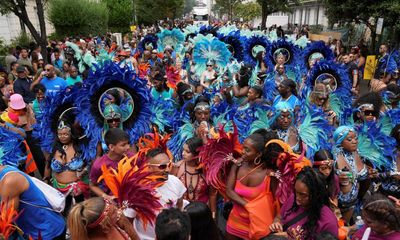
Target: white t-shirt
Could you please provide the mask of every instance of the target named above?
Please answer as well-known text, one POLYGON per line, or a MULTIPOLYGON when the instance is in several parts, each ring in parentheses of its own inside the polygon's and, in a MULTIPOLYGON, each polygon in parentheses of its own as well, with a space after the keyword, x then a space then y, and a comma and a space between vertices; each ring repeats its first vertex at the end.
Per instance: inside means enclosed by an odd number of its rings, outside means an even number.
MULTIPOLYGON (((168 180, 160 187, 155 190, 160 198, 159 200, 161 204, 163 209, 176 208, 178 200, 181 198, 186 191, 186 188, 180 180, 176 177, 172 175, 169 175, 168 180)), ((150 223, 146 225, 146 230, 144 230, 142 222, 139 218, 134 218, 134 227, 138 235, 141 240, 154 240, 156 236, 155 233, 155 222, 153 227, 150 223)), ((156 216, 163 210, 161 209, 160 211, 156 212, 156 216)))

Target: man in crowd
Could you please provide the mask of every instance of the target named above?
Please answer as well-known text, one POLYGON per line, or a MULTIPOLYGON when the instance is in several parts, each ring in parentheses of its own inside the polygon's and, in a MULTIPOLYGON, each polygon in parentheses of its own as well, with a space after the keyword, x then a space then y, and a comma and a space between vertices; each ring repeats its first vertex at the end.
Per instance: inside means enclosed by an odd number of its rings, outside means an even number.
POLYGON ((18 78, 15 80, 14 85, 14 92, 20 94, 23 98, 25 103, 32 103, 35 98, 35 96, 31 89, 32 80, 27 77, 27 72, 26 67, 21 65, 22 66, 18 66, 17 70, 17 74, 18 78))
POLYGON ((47 96, 56 94, 58 92, 67 88, 67 84, 65 80, 59 77, 55 74, 54 66, 50 64, 47 64, 42 72, 38 78, 32 83, 31 88, 32 89, 34 85, 40 83, 44 85, 46 89, 46 94, 47 96))
POLYGON ((34 71, 33 72, 33 67, 30 59, 29 58, 29 53, 27 48, 22 48, 20 53, 20 57, 17 62, 18 62, 20 66, 24 66, 27 67, 28 71, 29 71, 29 75, 33 75, 34 71))

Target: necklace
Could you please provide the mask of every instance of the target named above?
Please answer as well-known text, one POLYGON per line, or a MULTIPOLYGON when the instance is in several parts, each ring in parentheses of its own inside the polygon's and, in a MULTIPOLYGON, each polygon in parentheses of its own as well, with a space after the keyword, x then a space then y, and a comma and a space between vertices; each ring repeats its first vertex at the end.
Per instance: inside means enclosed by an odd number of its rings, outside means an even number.
POLYGON ((185 185, 187 189, 186 195, 188 200, 195 200, 196 198, 195 193, 197 189, 199 183, 199 179, 198 178, 195 186, 193 186, 193 176, 198 176, 199 174, 198 172, 194 173, 192 173, 187 170, 187 166, 185 162, 185 171, 184 175, 185 185), (187 183, 187 175, 191 176, 190 177, 189 182, 189 186, 187 183), (192 197, 189 196, 192 195, 192 197))
POLYGON ((62 147, 65 152, 69 147, 69 145, 63 145, 62 147))

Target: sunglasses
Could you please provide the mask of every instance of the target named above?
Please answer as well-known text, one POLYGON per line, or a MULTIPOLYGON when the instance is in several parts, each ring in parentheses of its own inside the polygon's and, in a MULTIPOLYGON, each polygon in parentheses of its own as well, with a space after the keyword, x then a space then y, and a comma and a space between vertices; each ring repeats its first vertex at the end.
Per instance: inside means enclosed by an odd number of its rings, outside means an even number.
POLYGON ((170 162, 166 163, 160 164, 149 164, 147 165, 156 167, 161 170, 165 170, 170 167, 172 163, 170 162))
POLYGON ((371 110, 364 110, 363 112, 365 116, 373 116, 375 111, 371 110))
POLYGON ((108 118, 107 123, 120 123, 120 119, 109 119, 108 118))
POLYGON ((51 71, 53 69, 43 69, 46 71, 51 71))
POLYGON ((207 65, 207 67, 212 67, 212 65, 207 65))

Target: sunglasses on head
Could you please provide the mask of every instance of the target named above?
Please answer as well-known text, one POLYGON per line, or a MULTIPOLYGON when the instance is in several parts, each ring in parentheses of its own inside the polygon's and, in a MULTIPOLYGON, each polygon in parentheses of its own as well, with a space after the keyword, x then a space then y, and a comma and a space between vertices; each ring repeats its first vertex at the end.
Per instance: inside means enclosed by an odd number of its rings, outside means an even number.
POLYGON ((118 118, 114 119, 107 119, 107 123, 115 123, 113 122, 117 123, 120 123, 120 119, 118 118))
POLYGON ((171 162, 167 162, 169 163, 157 164, 147 164, 150 166, 154 166, 161 170, 164 170, 170 167, 171 166, 171 162))

